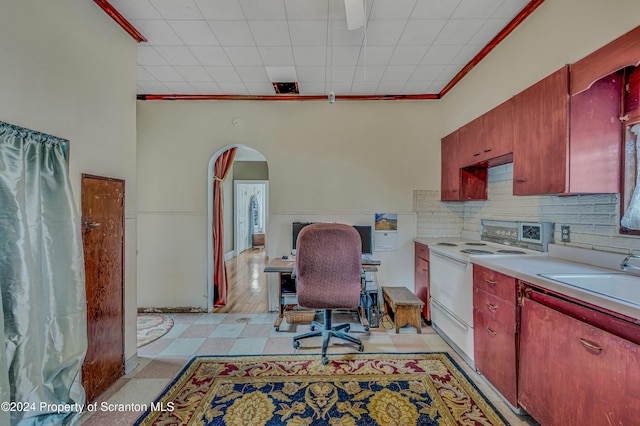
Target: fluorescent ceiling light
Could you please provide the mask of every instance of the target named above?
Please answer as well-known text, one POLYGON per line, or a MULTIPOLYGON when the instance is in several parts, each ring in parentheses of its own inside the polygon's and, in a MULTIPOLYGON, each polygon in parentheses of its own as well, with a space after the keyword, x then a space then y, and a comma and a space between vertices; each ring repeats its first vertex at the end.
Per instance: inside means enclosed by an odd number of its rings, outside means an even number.
POLYGON ((348 30, 353 30, 361 28, 364 25, 365 17, 364 3, 363 0, 344 0, 345 4, 345 10, 346 14, 347 26, 348 30))

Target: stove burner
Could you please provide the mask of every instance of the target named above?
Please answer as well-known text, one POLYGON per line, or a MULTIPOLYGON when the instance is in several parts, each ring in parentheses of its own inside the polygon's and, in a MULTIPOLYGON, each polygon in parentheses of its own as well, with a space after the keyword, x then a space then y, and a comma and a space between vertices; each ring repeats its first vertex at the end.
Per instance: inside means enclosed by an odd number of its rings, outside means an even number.
POLYGON ((466 245, 473 246, 486 246, 486 244, 481 242, 468 242, 464 244, 466 245))
POLYGON ((492 252, 484 250, 474 249, 465 249, 460 251, 463 253, 470 254, 479 254, 484 255, 489 254, 493 254, 492 252))
POLYGON ((511 250, 505 249, 507 250, 500 250, 496 251, 499 253, 508 254, 526 254, 525 252, 518 250, 511 250))
POLYGON ((437 245, 442 246, 446 246, 453 247, 457 246, 457 244, 446 242, 439 242, 441 243, 437 243, 437 245))

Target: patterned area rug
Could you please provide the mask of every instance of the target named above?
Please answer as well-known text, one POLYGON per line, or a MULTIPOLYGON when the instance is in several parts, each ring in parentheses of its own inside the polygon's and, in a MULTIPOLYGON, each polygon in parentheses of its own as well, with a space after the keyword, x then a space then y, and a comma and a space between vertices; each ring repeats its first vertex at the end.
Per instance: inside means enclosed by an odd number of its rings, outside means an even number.
POLYGON ((349 426, 362 425, 508 425, 506 421, 463 372, 447 353, 423 353, 419 354, 347 354, 323 367, 319 355, 297 355, 194 357, 161 395, 137 421, 135 425, 286 425, 295 426, 316 425, 349 426))
POLYGON ((173 319, 165 315, 151 314, 137 314, 137 346, 138 348, 148 344, 164 335, 173 327, 174 323, 173 319))

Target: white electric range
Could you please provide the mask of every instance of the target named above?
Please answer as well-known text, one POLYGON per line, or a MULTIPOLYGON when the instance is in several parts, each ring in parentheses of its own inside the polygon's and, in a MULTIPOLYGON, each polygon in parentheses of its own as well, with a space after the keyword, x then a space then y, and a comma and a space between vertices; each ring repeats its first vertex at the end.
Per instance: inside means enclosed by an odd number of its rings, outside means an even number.
POLYGON ((535 223, 496 221, 483 220, 480 241, 469 238, 439 239, 428 243, 430 254, 430 303, 432 326, 470 365, 474 366, 473 327, 473 274, 472 257, 477 256, 491 256, 540 255, 545 253, 547 244, 553 240, 553 223, 535 223))

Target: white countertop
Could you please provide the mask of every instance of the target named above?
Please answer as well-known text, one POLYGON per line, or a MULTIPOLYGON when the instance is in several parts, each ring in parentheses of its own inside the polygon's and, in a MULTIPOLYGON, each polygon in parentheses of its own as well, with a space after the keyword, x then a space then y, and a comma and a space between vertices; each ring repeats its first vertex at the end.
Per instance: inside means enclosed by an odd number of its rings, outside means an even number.
MULTIPOLYGON (((539 255, 487 255, 471 256, 471 262, 549 290, 595 305, 640 321, 640 305, 629 300, 640 301, 640 276, 637 286, 631 285, 628 289, 628 297, 622 300, 607 293, 607 281, 603 280, 602 289, 597 292, 587 290, 551 279, 540 276, 540 274, 618 274, 623 272, 617 267, 626 255, 558 246, 550 244, 550 253, 539 255)), ((414 241, 428 246, 436 244, 440 241, 453 241, 454 239, 415 238, 414 241)))

